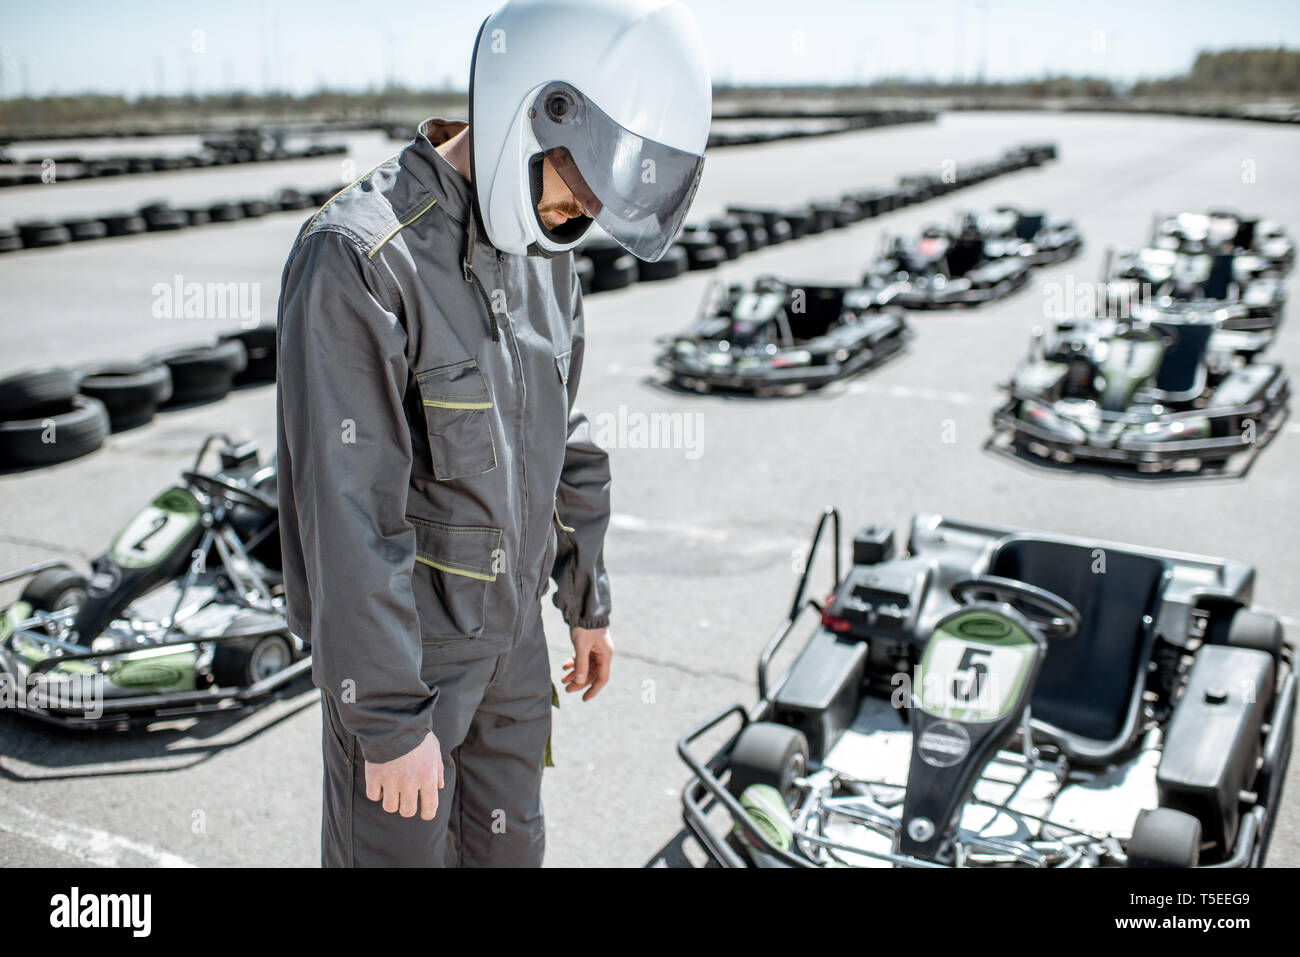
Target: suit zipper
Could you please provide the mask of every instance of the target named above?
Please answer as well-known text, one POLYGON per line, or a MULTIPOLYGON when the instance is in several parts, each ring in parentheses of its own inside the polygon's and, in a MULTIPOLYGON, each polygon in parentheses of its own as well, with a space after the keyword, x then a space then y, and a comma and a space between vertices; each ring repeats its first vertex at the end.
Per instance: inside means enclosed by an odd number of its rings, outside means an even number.
MULTIPOLYGON (((525 419, 527 404, 527 388, 522 360, 512 325, 507 323, 507 345, 516 371, 519 393, 518 440, 523 518, 520 531, 520 551, 517 563, 518 568, 516 578, 518 585, 518 593, 521 603, 526 592, 523 586, 525 569, 523 558, 527 553, 527 531, 530 512, 529 492, 526 463, 527 459, 525 419)), ((522 638, 522 629, 527 626, 527 620, 521 613, 520 620, 520 632, 518 637, 522 638)), ((498 270, 502 259, 498 257, 498 270)), ((501 282, 504 289, 504 275, 501 282)))
POLYGON ((477 290, 488 316, 490 337, 493 342, 500 342, 499 328, 496 317, 485 289, 470 264, 468 259, 463 259, 462 264, 465 281, 472 283, 477 290))

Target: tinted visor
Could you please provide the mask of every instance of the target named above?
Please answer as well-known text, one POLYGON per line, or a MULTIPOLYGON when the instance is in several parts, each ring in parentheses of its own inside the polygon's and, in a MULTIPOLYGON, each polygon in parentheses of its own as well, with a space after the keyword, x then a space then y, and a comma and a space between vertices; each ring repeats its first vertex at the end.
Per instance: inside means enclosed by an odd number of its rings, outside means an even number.
POLYGON ((697 188, 704 160, 703 156, 670 147, 628 131, 566 83, 552 83, 540 92, 530 113, 532 129, 544 153, 586 211, 617 242, 643 261, 655 261, 662 257, 679 232, 697 188))

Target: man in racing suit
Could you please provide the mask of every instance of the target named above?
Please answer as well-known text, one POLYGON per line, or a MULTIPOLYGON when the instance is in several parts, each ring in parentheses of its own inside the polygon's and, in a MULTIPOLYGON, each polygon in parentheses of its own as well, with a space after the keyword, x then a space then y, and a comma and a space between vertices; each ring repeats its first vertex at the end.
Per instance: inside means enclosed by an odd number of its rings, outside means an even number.
POLYGON ((405 150, 332 198, 301 230, 284 269, 279 310, 277 411, 280 518, 289 627, 313 646, 313 680, 322 690, 324 773, 322 861, 326 866, 539 865, 545 845, 539 784, 550 732, 553 694, 539 603, 550 575, 575 648, 562 681, 589 700, 608 679, 610 594, 602 553, 610 506, 609 462, 574 403, 584 354, 583 308, 571 250, 594 220, 637 256, 659 258, 678 232, 698 181, 708 123, 707 73, 693 23, 680 4, 658 0, 513 0, 486 21, 476 42, 470 89, 471 126, 430 118, 405 150), (618 69, 630 61, 677 74, 664 91, 640 95, 618 69), (552 60, 559 38, 583 40, 593 60, 561 83, 552 60), (647 122, 683 101, 684 82, 706 101, 684 120, 647 122), (601 101, 618 105, 621 117, 601 111, 601 101))

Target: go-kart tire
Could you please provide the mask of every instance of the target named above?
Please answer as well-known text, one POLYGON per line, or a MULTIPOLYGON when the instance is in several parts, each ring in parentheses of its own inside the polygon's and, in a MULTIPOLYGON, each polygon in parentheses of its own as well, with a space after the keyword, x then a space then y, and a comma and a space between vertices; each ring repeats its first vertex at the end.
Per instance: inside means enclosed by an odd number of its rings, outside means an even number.
POLYGON ((680 275, 689 268, 689 258, 685 249, 674 245, 667 250, 661 259, 655 262, 638 261, 637 265, 639 281, 653 281, 674 278, 680 275))
POLYGON ((33 466, 53 464, 77 458, 101 447, 110 430, 110 419, 102 401, 86 396, 76 395, 61 409, 42 410, 38 417, 0 422, 0 466, 33 466), (52 426, 54 441, 46 442, 47 426, 52 426))
POLYGON ((115 362, 97 364, 83 369, 78 390, 103 402, 108 412, 112 430, 117 432, 146 423, 153 418, 159 406, 168 400, 172 393, 171 373, 164 363, 115 362))
POLYGON ((86 582, 82 575, 65 565, 60 565, 43 570, 32 577, 23 588, 19 600, 30 604, 34 610, 55 611, 61 608, 79 606, 86 596, 86 582))
POLYGON ((605 291, 625 288, 633 284, 638 279, 638 268, 636 258, 629 254, 624 254, 612 260, 596 265, 592 286, 593 291, 605 291))
POLYGON ((586 294, 591 292, 595 269, 593 261, 585 255, 575 255, 574 267, 578 276, 582 293, 586 294))
POLYGON ((242 205, 247 218, 257 218, 266 215, 272 211, 272 206, 270 202, 260 199, 250 199, 242 201, 242 205))
POLYGON ((1284 647, 1284 632, 1282 624, 1275 616, 1240 608, 1233 616, 1227 630, 1226 641, 1229 646, 1260 650, 1269 653, 1276 661, 1280 661, 1284 647))
MULTIPOLYGON (((790 851, 794 844, 794 824, 786 798, 777 788, 762 784, 752 784, 740 794, 738 799, 750 823, 765 836, 770 843, 782 851, 790 851)), ((758 866, 766 866, 774 858, 756 851, 746 840, 744 845, 753 855, 758 866)), ((786 866, 780 862, 774 866, 786 866)))
POLYGON ((211 667, 213 678, 219 687, 246 687, 292 664, 292 650, 288 639, 281 635, 264 635, 260 637, 217 642, 211 667), (271 667, 278 662, 279 667, 271 667))
POLYGON ((754 722, 745 727, 730 755, 729 791, 738 798, 752 785, 768 785, 779 791, 787 806, 792 806, 797 795, 793 779, 804 774, 807 768, 809 748, 805 735, 796 729, 774 722, 754 722))
POLYGON ((77 392, 76 376, 71 370, 61 367, 51 367, 18 373, 0 380, 0 419, 11 419, 22 418, 30 410, 67 403, 77 392))
POLYGON ((1198 866, 1201 835, 1201 824, 1197 818, 1184 812, 1169 808, 1145 809, 1139 813, 1127 851, 1127 868, 1192 868, 1198 866))
POLYGON ((243 371, 247 363, 247 353, 241 341, 228 340, 213 346, 206 345, 173 350, 154 357, 168 366, 172 377, 173 393, 167 405, 173 405, 213 400, 223 397, 230 391, 236 374, 243 371))
POLYGON ((269 323, 236 332, 224 334, 219 337, 222 342, 237 340, 242 343, 246 351, 247 359, 245 367, 234 375, 234 383, 239 384, 274 382, 276 377, 276 326, 269 323))

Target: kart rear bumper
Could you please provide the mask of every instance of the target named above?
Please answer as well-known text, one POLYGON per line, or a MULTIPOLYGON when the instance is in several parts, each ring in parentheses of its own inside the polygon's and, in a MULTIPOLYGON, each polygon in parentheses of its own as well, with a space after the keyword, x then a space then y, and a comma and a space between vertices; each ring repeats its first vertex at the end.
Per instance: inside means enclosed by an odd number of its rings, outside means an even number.
POLYGON ((710 368, 701 363, 684 362, 669 350, 657 359, 657 365, 669 372, 675 382, 688 387, 748 392, 775 391, 794 387, 813 388, 856 374, 881 363, 899 353, 913 334, 902 319, 890 334, 863 345, 842 362, 831 359, 821 365, 757 368, 751 371, 741 371, 710 368))
POLYGON ((910 289, 900 292, 891 300, 892 304, 911 310, 927 310, 951 308, 962 306, 973 307, 1005 297, 1027 285, 1030 277, 1029 269, 1026 269, 993 285, 949 293, 935 293, 910 289))

